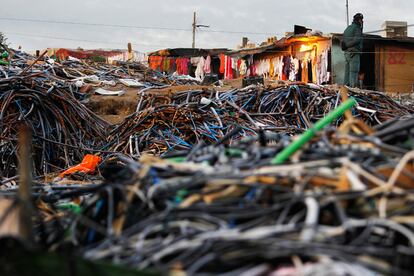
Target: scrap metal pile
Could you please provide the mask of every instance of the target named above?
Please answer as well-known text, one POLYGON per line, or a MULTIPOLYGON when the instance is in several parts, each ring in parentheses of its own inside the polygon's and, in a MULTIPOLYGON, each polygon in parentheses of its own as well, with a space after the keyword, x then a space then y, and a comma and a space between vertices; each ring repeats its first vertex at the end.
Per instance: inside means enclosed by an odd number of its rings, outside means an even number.
MULTIPOLYGON (((142 81, 142 86, 153 87, 163 86, 174 81, 164 77, 138 63, 128 65, 114 66, 70 60, 59 63, 47 58, 41 61, 37 61, 32 57, 22 52, 15 52, 8 66, 0 66, 0 105, 1 109, 0 120, 1 137, 0 152, 1 159, 0 170, 2 177, 16 176, 17 162, 17 134, 20 125, 28 125, 32 128, 34 171, 35 175, 42 175, 61 170, 80 162, 86 153, 93 153, 105 149, 109 124, 97 116, 80 102, 86 96, 81 87, 90 84, 95 86, 114 85, 118 79, 133 78, 142 81)), ((179 83, 187 83, 180 81, 175 80, 179 83)))
POLYGON ((293 140, 283 135, 262 133, 256 137, 244 138, 230 147, 223 145, 201 146, 183 155, 184 162, 143 155, 138 162, 123 155, 109 157, 100 168, 105 181, 103 185, 66 190, 38 191, 42 206, 49 206, 39 216, 46 218, 38 225, 39 240, 46 235, 45 246, 58 249, 68 244, 75 245, 77 253, 91 260, 104 260, 138 269, 152 269, 165 273, 172 272, 202 275, 213 274, 234 275, 409 275, 413 271, 414 245, 414 170, 413 115, 384 124, 370 135, 338 131, 333 126, 322 132, 282 165, 274 165, 273 161, 293 140), (62 203, 76 199, 81 202, 78 207, 62 212, 62 203))
MULTIPOLYGON (((336 89, 311 85, 290 85, 272 89, 264 89, 255 86, 221 92, 214 90, 194 90, 179 92, 170 96, 154 93, 141 93, 136 113, 132 115, 112 131, 110 137, 112 151, 119 151, 132 156, 138 156, 143 152, 151 152, 155 154, 163 154, 178 150, 189 149, 194 145, 200 143, 213 144, 218 142, 222 137, 238 128, 240 132, 229 141, 230 144, 242 137, 256 135, 259 130, 277 131, 292 135, 300 133, 309 128, 319 119, 338 106, 342 101, 340 92, 336 89)), ((392 118, 405 115, 411 113, 409 109, 397 103, 384 94, 375 92, 369 93, 355 90, 348 93, 357 100, 358 104, 352 111, 355 118, 361 119, 369 125, 374 126, 392 118)), ((336 121, 334 125, 339 125, 342 119, 336 121)))
POLYGON ((0 155, 1 159, 0 172, 3 177, 15 176, 17 172, 18 161, 17 150, 17 137, 20 126, 27 125, 31 128, 33 138, 32 142, 34 171, 35 175, 42 175, 64 169, 79 162, 84 154, 92 149, 103 147, 105 139, 105 130, 109 125, 79 102, 64 84, 52 83, 43 72, 30 75, 21 75, 17 74, 0 80, 0 128, 1 134, 0 155))
POLYGON ((88 84, 95 86, 114 86, 124 80, 128 80, 132 79, 138 82, 141 87, 155 87, 184 84, 199 84, 194 80, 164 75, 157 71, 152 70, 143 64, 136 62, 127 63, 125 62, 119 62, 115 65, 106 64, 72 58, 60 62, 48 57, 45 52, 36 59, 36 58, 22 52, 14 51, 8 66, 4 66, 0 67, 0 78, 8 78, 20 74, 24 74, 28 72, 33 72, 33 78, 40 77, 47 83, 51 83, 57 85, 65 85, 70 92, 79 98, 83 98, 84 92, 80 89, 83 85, 88 84))
MULTIPOLYGON (((17 187, 4 185, 12 180, 18 181, 17 133, 19 124, 28 125, 32 131, 33 173, 38 176, 63 170, 84 160, 89 170, 81 182, 37 177, 32 189, 35 208, 33 233, 36 244, 49 252, 68 252, 92 260, 106 261, 132 268, 181 275, 410 275, 414 269, 414 117, 412 111, 380 93, 367 93, 355 90, 340 93, 337 88, 309 85, 286 85, 275 88, 251 87, 221 91, 214 89, 185 91, 165 96, 142 89, 136 111, 117 126, 110 126, 82 104, 79 82, 103 84, 128 76, 135 79, 129 64, 107 70, 107 65, 94 65, 73 61, 58 63, 47 60, 41 64, 27 65, 28 56, 17 53, 9 66, 0 67, 0 125, 2 134, 0 146, 2 181, 0 185, 0 193, 16 200, 10 208, 17 206, 19 199, 16 195, 17 187)), ((163 85, 134 76, 136 81, 149 82, 146 87, 163 85)), ((6 210, 0 218, 0 226, 11 212, 6 210)))

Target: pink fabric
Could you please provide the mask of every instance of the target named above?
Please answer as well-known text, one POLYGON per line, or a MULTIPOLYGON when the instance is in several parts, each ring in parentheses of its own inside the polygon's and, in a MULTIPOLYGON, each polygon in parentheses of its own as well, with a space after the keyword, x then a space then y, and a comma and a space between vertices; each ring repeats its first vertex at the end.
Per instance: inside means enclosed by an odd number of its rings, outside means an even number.
POLYGON ((209 56, 208 55, 205 61, 204 68, 203 68, 205 73, 207 74, 211 73, 211 57, 209 56))
POLYGON ((176 65, 177 69, 176 70, 179 75, 188 75, 188 65, 189 59, 187 58, 177 58, 176 61, 176 65))
POLYGON ((231 57, 227 56, 225 56, 225 79, 233 79, 232 60, 231 57))

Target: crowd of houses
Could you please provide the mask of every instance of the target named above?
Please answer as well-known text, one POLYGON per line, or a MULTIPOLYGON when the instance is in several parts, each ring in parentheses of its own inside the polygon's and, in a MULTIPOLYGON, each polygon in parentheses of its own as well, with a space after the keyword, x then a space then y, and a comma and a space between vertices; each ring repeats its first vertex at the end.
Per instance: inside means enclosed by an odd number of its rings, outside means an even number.
MULTIPOLYGON (((91 51, 62 49, 53 49, 50 54, 60 58, 66 58, 70 56, 80 58, 102 57, 103 61, 110 62, 132 60, 142 62, 148 62, 150 68, 169 74, 188 75, 202 80, 207 75, 213 75, 220 79, 231 79, 255 77, 259 76, 267 79, 293 81, 320 84, 343 84, 345 71, 345 58, 341 46, 342 34, 324 34, 299 26, 295 26, 295 31, 280 39, 273 36, 259 46, 249 43, 247 38, 243 38, 243 42, 239 49, 203 49, 185 48, 165 49, 146 54, 124 50, 99 51, 95 50, 91 51)), ((387 21, 383 27, 385 31, 383 35, 363 34, 363 49, 361 55, 360 86, 367 89, 399 93, 404 92, 413 92, 414 86, 414 37, 407 37, 407 24, 387 21)))

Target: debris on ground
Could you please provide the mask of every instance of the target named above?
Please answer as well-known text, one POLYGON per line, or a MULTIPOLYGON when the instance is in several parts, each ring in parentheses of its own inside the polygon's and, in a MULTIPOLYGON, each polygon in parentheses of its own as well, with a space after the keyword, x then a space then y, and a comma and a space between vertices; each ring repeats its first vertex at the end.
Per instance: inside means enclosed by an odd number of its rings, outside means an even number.
POLYGON ((244 88, 234 87, 201 86, 199 82, 189 77, 164 75, 139 63, 120 62, 112 65, 76 60, 54 61, 43 54, 36 58, 15 50, 7 64, 0 65, 0 126, 1 130, 0 205, 6 206, 0 217, 0 227, 6 221, 10 233, 17 233, 16 222, 22 201, 19 195, 21 177, 18 168, 22 158, 18 141, 19 126, 28 126, 32 136, 32 178, 31 193, 33 208, 31 240, 26 248, 34 245, 43 252, 70 255, 94 261, 111 263, 138 270, 151 270, 161 274, 192 275, 412 275, 414 254, 414 117, 411 103, 399 102, 383 93, 334 86, 281 82, 274 85, 251 85, 244 88), (114 125, 84 105, 100 109, 95 97, 103 98, 111 109, 128 109, 114 125), (130 102, 123 106, 114 98, 130 102))

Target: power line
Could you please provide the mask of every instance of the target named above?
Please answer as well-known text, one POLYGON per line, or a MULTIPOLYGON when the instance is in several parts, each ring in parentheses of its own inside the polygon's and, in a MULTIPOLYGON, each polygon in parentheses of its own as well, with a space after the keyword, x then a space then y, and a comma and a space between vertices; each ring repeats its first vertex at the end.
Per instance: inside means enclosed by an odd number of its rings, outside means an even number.
MULTIPOLYGON (((390 28, 386 29, 376 30, 372 31, 364 32, 364 34, 368 34, 377 33, 385 31, 395 29, 393 28, 390 28)), ((414 25, 414 24, 409 24, 405 27, 410 28, 408 27, 413 27, 414 25)))
MULTIPOLYGON (((47 35, 41 35, 35 34, 37 35, 25 33, 7 32, 7 34, 9 34, 26 37, 43 38, 72 41, 83 42, 93 43, 106 44, 117 45, 121 45, 125 46, 127 44, 125 43, 117 42, 113 42, 94 40, 80 39, 64 37, 60 37, 47 35)), ((132 42, 132 44, 137 45, 151 47, 151 46, 164 47, 169 47, 169 45, 151 44, 147 44, 132 42)))
MULTIPOLYGON (((147 26, 125 25, 116 24, 94 23, 83 22, 65 21, 35 19, 12 18, 8 17, 0 17, 0 20, 4 21, 27 22, 37 23, 58 24, 72 25, 93 26, 105 27, 122 28, 138 29, 149 30, 158 30, 175 31, 179 31, 192 32, 192 29, 182 28, 163 27, 153 26, 147 26)), ((262 35, 282 35, 274 33, 266 32, 262 32, 240 31, 218 30, 210 29, 212 30, 205 30, 204 32, 218 33, 235 34, 241 34, 262 35)))
MULTIPOLYGON (((30 22, 40 23, 55 24, 81 25, 88 26, 98 26, 105 27, 126 28, 145 29, 158 30, 181 31, 186 31, 191 32, 191 29, 178 28, 164 27, 150 27, 144 26, 122 25, 113 24, 93 23, 66 21, 43 20, 39 19, 24 19, 20 18, 0 17, 0 20, 7 21, 30 22)), ((36 35, 24 33, 16 33, 8 32, 11 34, 22 36, 54 39, 63 40, 84 42, 105 44, 120 45, 124 45, 124 43, 113 42, 92 40, 80 39, 73 38, 52 36, 46 35, 36 35)), ((274 35, 278 35, 277 33, 255 32, 230 31, 214 30, 204 30, 201 32, 219 33, 242 34, 246 34, 267 35, 271 34, 274 35)), ((133 42, 133 44, 148 47, 154 46, 157 47, 169 47, 172 45, 158 44, 149 44, 137 43, 133 42)), ((384 30, 377 30, 375 31, 365 32, 365 34, 373 33, 378 32, 384 30)), ((410 24, 406 27, 413 27, 414 24, 410 24)), ((371 39, 378 39, 376 38, 364 38, 364 40, 371 39)))
MULTIPOLYGON (((117 42, 110 42, 106 41, 92 40, 73 38, 56 36, 37 34, 24 33, 16 32, 10 32, 6 31, 8 32, 4 34, 10 35, 8 34, 26 37, 43 38, 72 41, 86 42, 93 43, 107 44, 118 45, 126 45, 125 43, 117 42)), ((150 44, 140 43, 132 41, 130 41, 132 44, 137 45, 149 47, 153 46, 160 47, 174 48, 181 47, 187 47, 185 46, 176 46, 172 47, 172 44, 175 44, 183 41, 169 41, 171 42, 165 41, 165 42, 171 44, 150 44)), ((220 43, 229 43, 223 41, 220 43)), ((219 47, 213 47, 216 48, 221 48, 219 47)), ((217 41, 215 40, 215 42, 219 42, 217 41)))
POLYGON ((82 22, 64 21, 45 20, 37 19, 30 19, 1 17, 0 20, 7 21, 29 22, 40 23, 58 24, 73 25, 94 26, 105 27, 126 28, 140 29, 161 30, 183 31, 192 31, 189 29, 180 28, 162 27, 152 27, 144 26, 122 25, 115 24, 93 23, 82 22))
MULTIPOLYGON (((138 29, 147 30, 156 30, 177 31, 192 32, 192 29, 188 28, 179 28, 152 26, 145 26, 127 25, 115 24, 95 23, 85 22, 63 21, 50 20, 34 19, 14 18, 8 17, 0 17, 0 20, 4 21, 27 22, 37 23, 58 24, 72 25, 91 26, 122 28, 138 29)), ((209 29, 202 32, 213 33, 237 34, 254 35, 285 35, 280 33, 266 32, 241 31, 220 30, 209 29)), ((381 30, 376 30, 365 32, 363 33, 367 34, 376 33, 386 31, 386 29, 381 30)), ((408 24, 407 28, 414 26, 414 24, 408 24)))

